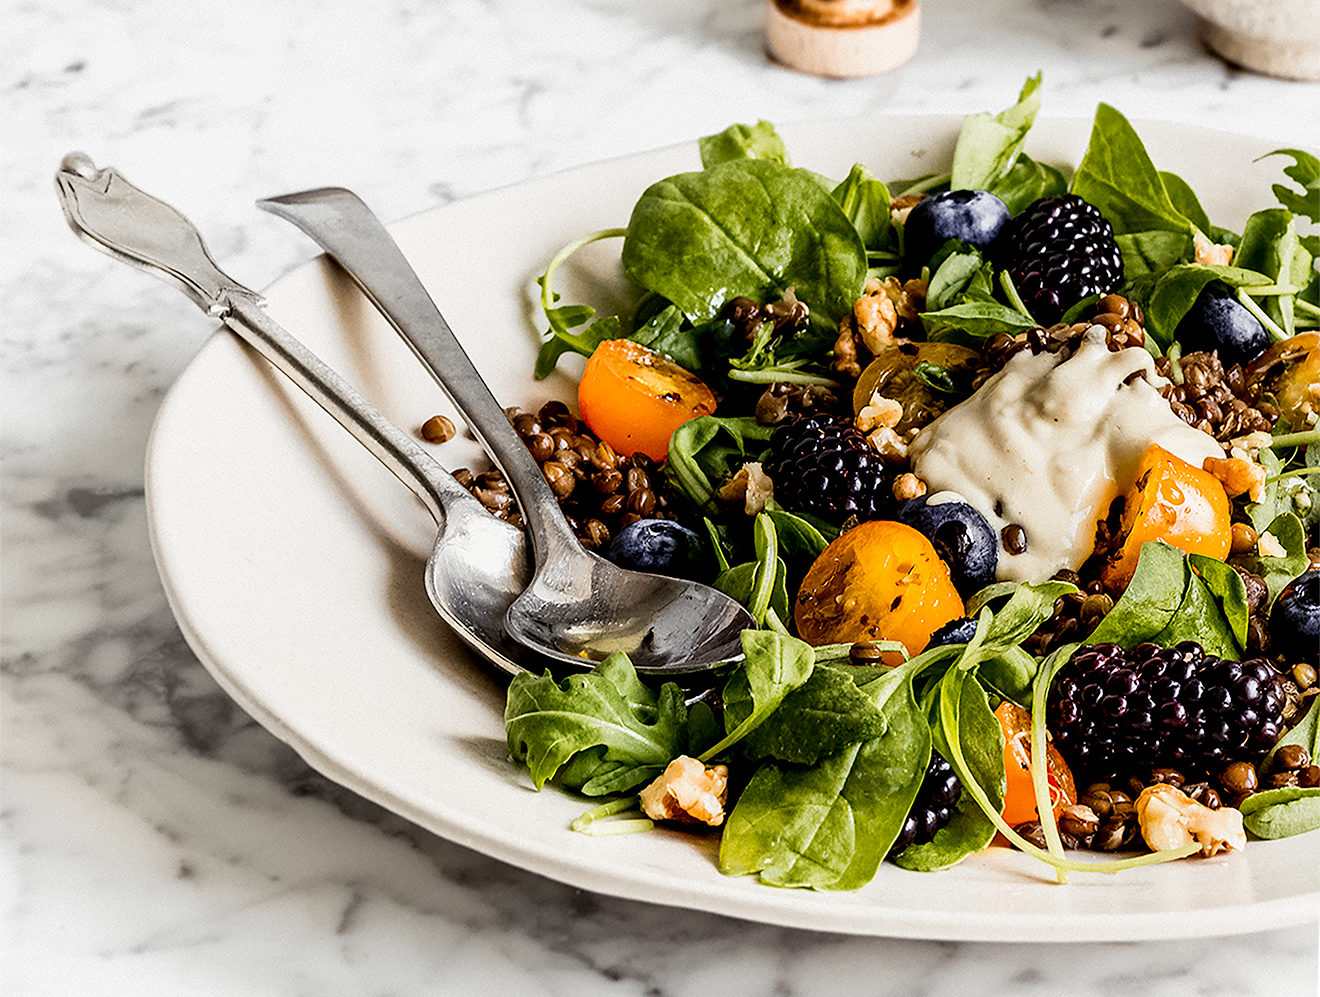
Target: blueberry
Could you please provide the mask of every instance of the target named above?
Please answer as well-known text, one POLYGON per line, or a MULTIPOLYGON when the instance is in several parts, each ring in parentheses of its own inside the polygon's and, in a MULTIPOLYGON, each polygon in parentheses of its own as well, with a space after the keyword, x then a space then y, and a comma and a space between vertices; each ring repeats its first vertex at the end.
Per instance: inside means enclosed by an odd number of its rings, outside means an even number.
POLYGON ((1285 654, 1290 660, 1315 661, 1320 642, 1320 570, 1310 570, 1297 577, 1281 591, 1272 608, 1269 621, 1270 651, 1285 654))
POLYGON ((946 622, 932 634, 924 650, 935 647, 953 644, 966 644, 975 636, 977 625, 975 618, 963 617, 946 622))
POLYGON ((686 578, 696 578, 702 574, 703 546, 697 533, 670 520, 643 519, 624 527, 613 539, 606 554, 607 559, 624 568, 686 578))
POLYGON ((918 268, 928 262, 948 239, 958 239, 977 250, 987 248, 1010 217, 1010 211, 999 198, 985 191, 969 190, 955 190, 941 193, 924 199, 911 209, 904 226, 905 257, 911 267, 918 268))
POLYGON ((951 501, 930 505, 925 496, 904 502, 896 513, 899 521, 918 530, 930 540, 941 558, 948 564, 955 587, 965 597, 995 581, 998 553, 998 541, 995 533, 983 515, 967 503, 951 501))
POLYGON ((1259 321, 1243 306, 1234 293, 1222 284, 1214 282, 1206 285, 1196 301, 1176 327, 1175 336, 1181 344, 1184 352, 1218 350, 1219 358, 1225 367, 1235 364, 1245 365, 1270 346, 1269 336, 1259 321))

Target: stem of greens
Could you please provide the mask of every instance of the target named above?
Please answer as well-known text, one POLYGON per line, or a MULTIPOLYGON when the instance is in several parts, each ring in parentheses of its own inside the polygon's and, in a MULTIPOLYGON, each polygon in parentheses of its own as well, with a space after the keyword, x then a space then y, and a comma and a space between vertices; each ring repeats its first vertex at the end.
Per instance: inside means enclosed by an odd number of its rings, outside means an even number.
POLYGON ((773 608, 767 608, 764 621, 764 628, 770 630, 783 636, 792 636, 790 632, 773 608))
POLYGON ((1275 342, 1280 342, 1288 338, 1287 333, 1274 322, 1264 311, 1242 288, 1238 288, 1237 297, 1240 302, 1263 326, 1275 342))
POLYGON ((757 384, 786 383, 809 385, 837 388, 841 386, 840 382, 823 376, 772 368, 745 371, 736 369, 729 369, 728 376, 731 380, 757 384))
POLYGON ((1307 445, 1314 443, 1320 443, 1320 428, 1284 434, 1274 437, 1266 449, 1274 449, 1280 447, 1307 445))
MULTIPOLYGON (((1032 692, 1030 743, 1030 765, 1038 817, 1050 854, 1059 860, 1065 857, 1053 810, 1053 802, 1050 798, 1048 778, 1048 747, 1045 720, 1048 691, 1055 675, 1080 645, 1075 643, 1058 648, 1039 668, 1032 692)), ((1069 878, 1067 869, 1055 867, 1059 884, 1067 884, 1069 878)))
POLYGON ((1313 317, 1320 318, 1320 307, 1313 304, 1298 297, 1294 302, 1294 307, 1295 311, 1301 311, 1308 314, 1313 317))
POLYGON ((1175 340, 1170 346, 1166 354, 1167 359, 1170 361, 1170 379, 1175 386, 1183 385, 1184 378, 1180 363, 1182 349, 1180 341, 1175 340))
POLYGON ((643 817, 623 819, 596 826, 599 821, 625 812, 639 809, 639 797, 633 796, 609 801, 584 813, 571 824, 571 829, 577 832, 595 836, 602 836, 635 833, 652 830, 655 824, 651 819, 643 817))
POLYGON ((1264 482, 1267 485, 1280 480, 1288 478, 1320 475, 1320 466, 1299 468, 1266 478, 1264 482))

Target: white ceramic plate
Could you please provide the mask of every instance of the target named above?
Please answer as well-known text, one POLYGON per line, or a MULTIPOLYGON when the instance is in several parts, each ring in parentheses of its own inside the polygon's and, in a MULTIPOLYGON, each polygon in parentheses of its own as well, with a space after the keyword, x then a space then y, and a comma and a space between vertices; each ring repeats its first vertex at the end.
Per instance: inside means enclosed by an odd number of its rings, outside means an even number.
MULTIPOLYGON (((917 874, 885 865, 866 889, 840 894, 782 890, 720 875, 715 866, 716 838, 665 831, 612 838, 585 837, 567 829, 586 804, 556 790, 534 793, 526 772, 506 760, 501 686, 435 617, 423 591, 422 568, 434 531, 420 504, 320 410, 224 332, 211 338, 171 391, 159 414, 148 455, 148 498, 154 547, 169 597, 189 642, 220 683, 255 717, 328 776, 444 837, 546 876, 605 893, 809 929, 920 938, 1038 941, 1141 939, 1257 930, 1314 917, 1320 909, 1320 834, 1250 845, 1244 854, 1133 870, 1117 876, 1082 875, 1060 888, 1044 865, 1008 849, 991 849, 942 874, 917 874)), ((566 375, 537 384, 530 377, 541 316, 534 310, 534 277, 562 244, 588 231, 625 224, 638 193, 656 178, 700 166, 694 143, 572 170, 429 211, 393 225, 394 233, 501 401, 528 406, 575 393, 566 375)), ((448 405, 408 351, 351 286, 321 259, 292 272, 268 290, 271 313, 356 384, 398 424, 411 430, 448 405)), ((912 176, 945 168, 959 119, 883 117, 781 128, 797 165, 839 177, 857 160, 886 177, 912 176)), ((1191 179, 1213 217, 1239 227, 1253 206, 1266 206, 1281 161, 1252 164, 1271 144, 1183 126, 1147 125, 1141 129, 1156 162, 1191 179)), ((607 311, 629 296, 613 242, 591 247, 563 269, 565 300, 592 301, 607 311)), ((1088 121, 1039 122, 1027 148, 1040 160, 1074 165, 1086 146, 1088 121)), ((459 440, 436 449, 450 468, 472 462, 473 444, 459 440)))

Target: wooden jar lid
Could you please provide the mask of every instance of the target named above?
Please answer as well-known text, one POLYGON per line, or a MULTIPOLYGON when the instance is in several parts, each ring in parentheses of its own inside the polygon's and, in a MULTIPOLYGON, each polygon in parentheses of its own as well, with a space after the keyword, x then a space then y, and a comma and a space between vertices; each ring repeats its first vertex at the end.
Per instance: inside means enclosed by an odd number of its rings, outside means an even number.
POLYGON ((920 0, 767 0, 767 40, 769 53, 777 61, 796 70, 819 76, 844 78, 874 75, 895 69, 912 57, 917 48, 920 30, 920 0))

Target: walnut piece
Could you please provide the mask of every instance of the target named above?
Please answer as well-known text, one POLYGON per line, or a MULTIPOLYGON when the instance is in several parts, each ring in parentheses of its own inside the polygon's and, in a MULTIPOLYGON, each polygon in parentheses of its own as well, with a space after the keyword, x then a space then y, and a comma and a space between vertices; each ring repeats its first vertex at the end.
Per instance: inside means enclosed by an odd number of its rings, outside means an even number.
POLYGON ((915 474, 910 472, 904 472, 895 479, 893 486, 894 497, 899 501, 905 501, 925 495, 928 490, 927 484, 915 474))
POLYGON ((1196 264, 1228 266, 1231 262, 1235 249, 1230 245, 1215 244, 1200 232, 1195 232, 1194 237, 1194 246, 1195 260, 1196 264))
POLYGON ((736 474, 717 491, 717 497, 724 502, 743 502, 746 515, 755 515, 763 511, 769 501, 773 499, 774 490, 773 481, 764 471, 761 462, 748 462, 736 474))
POLYGON ((1252 502, 1259 502, 1264 495, 1267 472, 1265 468, 1247 458, 1234 456, 1220 459, 1211 457, 1204 459, 1203 470, 1220 480, 1229 496, 1235 496, 1246 492, 1252 502))
POLYGON ((901 284, 894 276, 882 279, 871 277, 865 282, 862 295, 855 301, 851 314, 843 320, 834 349, 832 368, 855 378, 862 372, 862 347, 872 356, 897 341, 895 333, 901 321, 916 321, 924 303, 927 287, 923 280, 910 280, 901 284))
POLYGON ((1134 803, 1143 839, 1153 851, 1164 851, 1195 843, 1200 845, 1203 856, 1241 849, 1246 843, 1241 812, 1228 806, 1213 810, 1193 800, 1179 789, 1169 784, 1155 784, 1145 788, 1134 803))
POLYGON ((672 820, 684 823, 702 823, 712 826, 719 826, 724 820, 724 805, 727 799, 728 768, 721 764, 708 769, 698 760, 689 756, 679 756, 670 763, 659 777, 641 791, 640 801, 643 812, 653 820, 672 820))
POLYGON ((856 417, 855 424, 859 431, 866 433, 878 428, 894 429, 903 417, 904 411, 902 403, 885 397, 878 391, 873 391, 869 400, 856 417))

